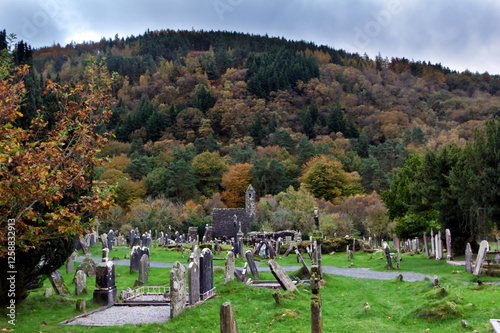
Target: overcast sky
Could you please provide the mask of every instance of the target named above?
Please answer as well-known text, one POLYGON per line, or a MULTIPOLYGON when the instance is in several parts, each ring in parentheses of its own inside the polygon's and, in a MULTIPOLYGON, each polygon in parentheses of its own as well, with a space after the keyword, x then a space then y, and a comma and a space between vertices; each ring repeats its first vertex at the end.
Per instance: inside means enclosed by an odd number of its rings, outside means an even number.
POLYGON ((470 1, 466 0, 279 0, 64 0, 0 0, 0 28, 15 34, 35 47, 48 46, 58 42, 63 46, 72 41, 99 41, 101 37, 112 38, 117 34, 121 37, 142 34, 148 29, 224 30, 283 37, 293 40, 304 40, 327 45, 350 52, 366 53, 372 58, 380 52, 383 57, 401 57, 441 64, 455 70, 462 71, 468 69, 473 72, 500 74, 500 0, 470 1))

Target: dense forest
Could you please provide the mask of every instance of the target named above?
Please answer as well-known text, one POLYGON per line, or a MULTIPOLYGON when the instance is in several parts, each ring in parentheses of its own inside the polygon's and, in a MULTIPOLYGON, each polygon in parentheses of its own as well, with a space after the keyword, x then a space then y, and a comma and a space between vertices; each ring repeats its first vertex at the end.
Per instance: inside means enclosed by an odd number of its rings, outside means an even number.
POLYGON ((103 61, 114 76, 113 94, 116 99, 110 123, 98 130, 114 137, 101 154, 110 158, 104 166, 95 168, 95 179, 115 186, 117 204, 106 221, 112 228, 124 231, 133 227, 161 229, 169 225, 178 230, 187 230, 188 225, 199 225, 201 233, 214 207, 239 207, 244 205, 244 192, 251 183, 258 194, 258 219, 252 228, 312 230, 311 208, 318 205, 321 210, 321 227, 326 234, 381 235, 386 238, 394 232, 406 237, 420 235, 431 228, 449 228, 463 240, 490 233, 497 221, 500 190, 498 149, 500 145, 499 122, 493 119, 500 115, 500 76, 486 73, 457 72, 438 64, 401 58, 368 57, 308 42, 231 32, 162 30, 146 32, 142 35, 79 44, 57 45, 33 50, 21 41, 14 50, 15 62, 31 64, 31 70, 25 81, 28 92, 20 126, 28 126, 38 109, 43 107, 46 120, 51 118, 51 94, 43 94, 47 79, 72 85, 82 81, 89 54, 103 61))

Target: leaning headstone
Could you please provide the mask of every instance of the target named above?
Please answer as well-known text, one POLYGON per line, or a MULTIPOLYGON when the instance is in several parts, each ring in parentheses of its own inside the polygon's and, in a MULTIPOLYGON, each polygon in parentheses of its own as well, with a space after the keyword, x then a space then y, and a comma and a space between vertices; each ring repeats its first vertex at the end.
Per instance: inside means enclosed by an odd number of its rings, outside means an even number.
POLYGON ((96 285, 94 290, 93 297, 94 302, 103 305, 108 305, 116 303, 117 299, 117 288, 115 284, 115 270, 114 265, 112 261, 108 260, 108 249, 103 249, 103 258, 101 263, 97 266, 96 279, 96 285))
POLYGON ((479 276, 481 272, 483 264, 488 247, 488 241, 484 240, 480 243, 480 247, 477 255, 476 260, 475 266, 473 274, 479 276))
POLYGON ((82 271, 77 271, 75 275, 75 295, 79 296, 80 295, 83 293, 87 293, 86 280, 86 274, 82 271))
POLYGON ((78 254, 76 250, 70 255, 71 256, 67 259, 66 266, 66 273, 69 274, 74 272, 74 265, 76 258, 78 254))
POLYGON ((470 243, 467 243, 465 253, 465 262, 466 270, 468 273, 472 273, 473 272, 472 265, 472 252, 471 248, 470 243))
POLYGON ((248 275, 248 263, 246 263, 245 262, 244 267, 242 271, 242 279, 241 281, 246 284, 247 283, 249 278, 248 275))
POLYGON ((274 259, 276 258, 276 254, 273 247, 272 247, 270 243, 266 240, 266 248, 268 249, 270 257, 270 259, 274 259))
POLYGON ((188 295, 190 305, 194 305, 200 301, 200 290, 199 281, 200 283, 199 277, 200 279, 199 269, 196 263, 192 261, 189 265, 188 270, 188 279, 189 297, 188 295))
POLYGON ((213 258, 212 253, 209 248, 204 248, 200 257, 200 298, 203 300, 208 299, 209 295, 208 294, 213 288, 213 258))
POLYGON ((451 237, 451 233, 449 229, 447 229, 445 230, 446 240, 447 256, 447 260, 453 260, 452 250, 451 237))
POLYGON ((226 302, 221 305, 220 310, 220 321, 221 333, 238 333, 238 328, 230 302, 226 302))
POLYGON ((91 252, 90 252, 87 244, 83 238, 81 236, 78 240, 78 241, 80 244, 81 248, 83 251, 85 255, 91 255, 91 252))
POLYGON ((290 290, 294 291, 298 289, 296 287, 295 285, 283 269, 277 264, 275 260, 269 260, 268 264, 272 273, 275 277, 276 279, 284 290, 290 290))
POLYGON ((179 262, 177 260, 174 264, 170 274, 170 318, 173 318, 181 313, 185 309, 186 305, 186 286, 185 267, 179 262))
POLYGON ((289 254, 295 247, 295 243, 293 242, 291 243, 289 243, 289 248, 288 248, 283 256, 283 258, 286 258, 289 254))
POLYGON ((385 254, 387 262, 388 268, 390 270, 392 270, 393 269, 392 264, 389 248, 389 247, 387 244, 385 247, 385 254))
POLYGON ((149 257, 145 254, 144 253, 140 259, 139 266, 139 274, 138 281, 143 284, 147 282, 148 282, 150 264, 149 257))
POLYGON ((260 278, 253 256, 252 252, 249 250, 248 249, 245 253, 245 256, 249 266, 251 273, 254 278, 258 279, 260 278))
POLYGON ((429 255, 429 250, 427 236, 426 232, 425 231, 423 235, 424 243, 424 250, 426 254, 427 258, 429 258, 430 254, 429 255))
POLYGON ((234 279, 235 265, 235 259, 234 255, 232 251, 229 251, 226 256, 225 263, 224 285, 233 280, 234 279))
POLYGON ((64 281, 59 270, 55 270, 50 276, 49 279, 51 283, 54 290, 55 290, 56 294, 64 296, 71 296, 70 292, 67 286, 64 281))
POLYGON ((299 251, 296 248, 295 252, 299 261, 302 265, 304 269, 308 276, 312 275, 308 267, 299 251))

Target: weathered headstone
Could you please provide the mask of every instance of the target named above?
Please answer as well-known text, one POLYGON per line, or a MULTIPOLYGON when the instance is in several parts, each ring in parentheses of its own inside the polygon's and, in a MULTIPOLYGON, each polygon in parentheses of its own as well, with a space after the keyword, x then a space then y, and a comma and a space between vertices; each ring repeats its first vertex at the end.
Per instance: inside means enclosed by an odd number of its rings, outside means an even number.
POLYGON ((266 248, 268 249, 270 257, 270 259, 274 259, 276 258, 276 254, 273 247, 272 247, 270 243, 266 240, 266 248))
POLYGON ((249 278, 248 273, 248 263, 246 263, 245 262, 244 267, 242 271, 242 277, 241 281, 246 284, 247 283, 249 278))
POLYGON ((472 273, 473 272, 472 263, 472 252, 471 248, 470 243, 467 243, 465 253, 465 262, 466 270, 468 273, 472 273))
POLYGON ((86 283, 86 274, 82 271, 77 271, 75 275, 75 295, 77 295, 77 296, 87 292, 86 283))
POLYGON ((212 253, 209 248, 204 248, 200 257, 200 296, 202 300, 205 300, 207 296, 206 293, 213 289, 213 258, 212 253))
POLYGON ((220 245, 217 239, 214 239, 215 244, 217 253, 220 255, 221 254, 221 250, 220 245))
POLYGON ((477 276, 479 276, 481 272, 483 264, 489 244, 486 240, 484 240, 480 243, 480 247, 476 258, 475 266, 473 274, 477 276))
POLYGON ((276 279, 284 290, 290 290, 294 291, 298 289, 296 287, 295 285, 283 269, 277 264, 275 260, 269 260, 268 264, 272 273, 275 277, 276 279))
POLYGON ((135 236, 136 238, 135 230, 131 230, 129 236, 129 243, 131 247, 134 246, 135 236))
POLYGON ((238 333, 238 328, 230 302, 226 302, 221 305, 220 310, 220 321, 221 333, 238 333))
MULTIPOLYGON (((346 258, 349 263, 350 260, 350 254, 349 245, 347 245, 346 248, 346 258)), ((316 264, 315 262, 314 264, 316 264)))
POLYGON ((352 252, 352 258, 354 258, 355 254, 355 247, 356 241, 354 237, 353 237, 352 252))
POLYGON ((319 267, 315 265, 312 266, 311 281, 311 290, 312 292, 310 308, 311 310, 311 333, 319 333, 323 332, 322 317, 322 311, 321 296, 319 292, 320 279, 319 274, 319 267))
POLYGON ((114 231, 112 230, 110 230, 108 234, 108 247, 111 252, 113 244, 114 238, 114 231))
POLYGON ((174 264, 170 274, 170 319, 178 315, 185 309, 186 305, 186 283, 185 268, 180 262, 176 261, 174 264))
POLYGON ((197 239, 198 231, 198 227, 194 226, 195 227, 189 227, 188 230, 188 242, 190 242, 191 243, 196 241, 197 239))
POLYGON ((96 267, 97 267, 94 261, 90 258, 87 258, 87 257, 83 259, 81 264, 78 266, 77 271, 82 269, 87 276, 87 277, 91 277, 95 275, 96 273, 96 267))
POLYGON ((199 245, 195 245, 194 249, 192 253, 193 257, 193 262, 195 262, 200 270, 201 267, 200 266, 200 250, 198 246, 199 245))
POLYGON ((55 270, 50 276, 49 279, 51 283, 54 290, 55 290, 56 294, 64 296, 71 296, 70 292, 68 288, 63 279, 59 270, 55 270))
POLYGON ((145 233, 143 235, 142 233, 141 240, 141 245, 144 246, 142 247, 147 246, 147 237, 145 233))
POLYGON ((44 292, 44 297, 51 297, 52 295, 52 288, 46 288, 44 292))
POLYGON ((385 254, 387 262, 388 268, 390 270, 392 270, 393 269, 389 247, 387 244, 385 247, 385 254))
POLYGON ((138 271, 139 269, 140 258, 142 257, 142 253, 140 246, 134 246, 132 249, 130 259, 130 273, 131 275, 134 271, 138 271))
POLYGON ((108 305, 116 303, 117 299, 117 288, 115 284, 115 270, 114 265, 112 261, 107 259, 109 249, 103 249, 103 261, 97 266, 96 277, 96 286, 93 295, 93 300, 97 303, 103 305, 108 305))
POLYGON ((288 248, 283 256, 283 258, 284 258, 288 257, 289 253, 296 247, 294 242, 290 243, 289 244, 289 248, 288 248))
POLYGON ((295 252, 299 261, 302 265, 304 269, 308 276, 312 275, 308 267, 299 251, 296 248, 295 252))
POLYGON ((248 263, 251 273, 254 278, 258 279, 260 278, 253 256, 252 252, 249 250, 247 250, 245 254, 246 259, 248 263))
POLYGON ((451 237, 451 233, 449 229, 446 229, 445 231, 446 239, 447 257, 446 255, 447 260, 453 260, 452 250, 451 237))
POLYGON ((369 245, 371 249, 375 248, 373 246, 373 241, 371 235, 369 238, 369 245))
POLYGON ((95 247, 95 240, 96 242, 95 238, 96 238, 94 233, 91 233, 89 239, 89 246, 93 248, 95 247))
POLYGON ((234 255, 232 251, 229 251, 226 256, 225 263, 224 285, 228 283, 230 281, 234 280, 235 264, 235 259, 234 255))
POLYGON ((87 244, 85 240, 81 237, 78 240, 78 241, 80 244, 81 248, 83 251, 85 255, 91 255, 91 252, 90 252, 87 244))
POLYGON ((76 311, 84 313, 86 310, 86 303, 84 299, 78 299, 76 303, 76 311))
POLYGON ((430 253, 429 255, 429 250, 427 236, 426 232, 425 231, 423 235, 424 245, 424 250, 426 254, 426 255, 429 259, 430 253))
POLYGON ((438 235, 435 236, 435 259, 437 260, 441 260, 442 258, 440 254, 440 245, 441 241, 439 236, 440 234, 439 232, 438 235))
POLYGON ((196 263, 192 261, 189 265, 188 270, 188 279, 189 297, 188 295, 189 300, 189 304, 192 305, 198 303, 200 300, 200 274, 199 269, 196 263))
POLYGON ((69 274, 74 272, 74 265, 76 258, 78 254, 79 253, 75 250, 70 256, 67 260, 66 265, 66 273, 69 274))
POLYGON ((140 259, 139 264, 139 274, 138 281, 143 284, 144 283, 148 282, 150 263, 149 257, 147 254, 143 254, 140 259))
POLYGON ((398 271, 400 268, 400 264, 401 258, 400 251, 401 250, 397 249, 397 253, 396 266, 398 271))
POLYGON ((104 248, 108 248, 108 234, 104 233, 103 233, 100 238, 103 250, 104 248))
POLYGON ((430 237, 431 243, 431 256, 435 256, 436 255, 435 248, 435 240, 434 236, 433 229, 431 229, 430 237))

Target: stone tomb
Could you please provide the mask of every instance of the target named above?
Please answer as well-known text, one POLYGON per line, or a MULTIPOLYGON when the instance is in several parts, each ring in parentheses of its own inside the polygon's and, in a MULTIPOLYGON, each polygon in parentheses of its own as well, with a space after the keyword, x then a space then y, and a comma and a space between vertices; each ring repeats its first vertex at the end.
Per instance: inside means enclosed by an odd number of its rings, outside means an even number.
POLYGON ((96 277, 96 286, 93 295, 93 300, 97 303, 103 305, 108 305, 116 303, 117 299, 117 288, 115 284, 115 271, 114 264, 107 259, 108 250, 104 248, 103 261, 97 266, 96 277))

